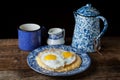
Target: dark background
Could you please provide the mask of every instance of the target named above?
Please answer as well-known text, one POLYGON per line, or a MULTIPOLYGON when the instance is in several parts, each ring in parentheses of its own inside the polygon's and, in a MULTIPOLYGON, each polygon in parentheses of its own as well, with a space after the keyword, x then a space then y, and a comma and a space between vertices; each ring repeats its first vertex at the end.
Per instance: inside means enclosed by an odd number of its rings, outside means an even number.
MULTIPOLYGON (((3 12, 3 15, 1 15, 4 19, 4 26, 0 27, 3 29, 0 29, 0 38, 17 38, 18 36, 17 32, 17 28, 22 24, 27 23, 36 23, 42 26, 44 26, 48 29, 54 27, 58 27, 65 28, 66 32, 66 37, 72 37, 75 22, 74 21, 73 11, 74 11, 81 7, 86 5, 87 3, 91 3, 93 7, 94 7, 99 10, 100 14, 101 15, 105 17, 107 19, 108 23, 109 26, 107 31, 104 36, 120 36, 119 14, 119 5, 120 5, 118 1, 114 0, 115 1, 111 0, 63 0, 65 1, 59 0, 51 1, 44 0, 44 2, 42 1, 34 2, 36 1, 31 1, 27 2, 23 1, 18 1, 11 3, 13 2, 6 2, 8 3, 7 6, 3 6, 4 8, 2 12, 3 12)), ((101 28, 102 30, 102 27, 101 28)))

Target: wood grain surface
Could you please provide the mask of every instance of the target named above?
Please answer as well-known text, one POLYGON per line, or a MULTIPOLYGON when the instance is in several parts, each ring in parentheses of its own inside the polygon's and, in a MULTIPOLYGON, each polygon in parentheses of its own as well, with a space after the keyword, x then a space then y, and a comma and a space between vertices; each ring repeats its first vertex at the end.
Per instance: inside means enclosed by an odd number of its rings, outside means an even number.
MULTIPOLYGON (((18 40, 16 39, 0 39, 0 80, 120 80, 120 37, 105 37, 101 39, 102 47, 100 52, 103 54, 102 56, 96 53, 87 53, 90 55, 91 59, 92 62, 90 67, 85 71, 79 74, 71 76, 65 77, 57 77, 47 76, 36 72, 31 69, 27 64, 26 58, 29 53, 30 52, 20 50, 18 47, 18 40)), ((67 39, 66 40, 66 45, 70 45, 71 43, 71 39, 69 38, 67 39)))

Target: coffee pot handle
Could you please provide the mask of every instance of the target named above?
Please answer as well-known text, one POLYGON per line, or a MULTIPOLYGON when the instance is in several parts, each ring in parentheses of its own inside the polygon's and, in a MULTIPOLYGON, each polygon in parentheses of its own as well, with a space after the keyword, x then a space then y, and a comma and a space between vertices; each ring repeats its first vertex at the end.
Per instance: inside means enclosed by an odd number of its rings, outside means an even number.
POLYGON ((98 54, 99 53, 101 55, 102 55, 99 51, 100 45, 99 41, 102 36, 103 36, 106 31, 108 27, 108 23, 106 19, 107 18, 105 18, 102 16, 98 16, 95 18, 101 19, 103 21, 104 25, 103 29, 94 41, 94 47, 98 54))
POLYGON ((97 37, 96 40, 100 39, 104 34, 106 31, 108 27, 108 23, 106 19, 107 18, 105 18, 102 16, 98 16, 95 18, 98 18, 102 20, 104 25, 103 29, 97 37))

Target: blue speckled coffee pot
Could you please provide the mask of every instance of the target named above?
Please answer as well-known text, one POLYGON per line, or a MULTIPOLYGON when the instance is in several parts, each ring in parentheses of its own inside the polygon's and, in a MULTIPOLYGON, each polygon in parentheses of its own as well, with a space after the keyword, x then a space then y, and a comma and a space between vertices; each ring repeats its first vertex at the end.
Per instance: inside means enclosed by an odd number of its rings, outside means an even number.
POLYGON ((76 11, 74 12, 75 22, 75 26, 73 34, 72 42, 71 46, 72 44, 72 47, 76 47, 76 48, 85 50, 87 52, 95 52, 100 50, 101 48, 100 44, 100 40, 103 35, 107 29, 108 25, 107 20, 102 16, 100 16, 100 14, 98 10, 91 6, 91 4, 86 4, 86 5, 80 8, 76 11), (104 25, 103 29, 100 33, 100 20, 103 21, 104 25))

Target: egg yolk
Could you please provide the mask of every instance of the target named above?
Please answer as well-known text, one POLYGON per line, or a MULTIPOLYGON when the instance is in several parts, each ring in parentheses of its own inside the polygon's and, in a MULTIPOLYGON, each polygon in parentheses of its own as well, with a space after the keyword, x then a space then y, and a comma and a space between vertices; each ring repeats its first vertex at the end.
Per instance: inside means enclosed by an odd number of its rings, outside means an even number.
POLYGON ((70 52, 64 52, 61 54, 65 57, 63 58, 68 58, 73 56, 74 55, 70 52))
POLYGON ((46 58, 43 59, 48 60, 56 60, 56 56, 52 54, 50 54, 44 57, 46 58))

